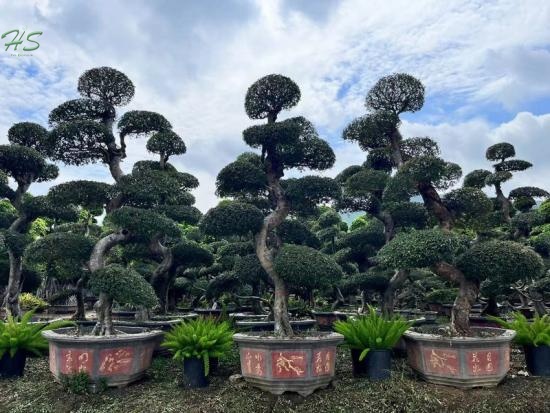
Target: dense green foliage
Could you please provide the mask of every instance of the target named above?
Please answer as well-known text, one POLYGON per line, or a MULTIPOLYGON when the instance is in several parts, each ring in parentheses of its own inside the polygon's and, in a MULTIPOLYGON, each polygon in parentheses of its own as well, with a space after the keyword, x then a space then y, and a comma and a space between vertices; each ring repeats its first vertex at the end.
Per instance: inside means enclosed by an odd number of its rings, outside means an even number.
POLYGON ((165 339, 161 346, 169 349, 173 354, 173 358, 179 360, 187 358, 195 358, 202 359, 204 363, 205 376, 209 376, 209 359, 221 357, 231 349, 233 341, 232 337, 234 333, 231 329, 228 322, 217 322, 209 318, 201 318, 185 321, 175 326, 165 335, 165 339))
POLYGON ((346 321, 339 320, 334 323, 334 330, 344 336, 345 342, 351 349, 356 349, 361 351, 359 358, 360 361, 364 359, 370 350, 377 350, 382 349, 387 350, 391 350, 406 330, 413 324, 398 316, 387 318, 377 314, 375 309, 369 305, 369 311, 367 315, 355 317, 346 321))
POLYGON ((541 345, 550 346, 550 315, 545 315, 543 316, 537 315, 530 321, 521 312, 514 312, 512 315, 512 320, 508 321, 497 317, 489 317, 493 320, 499 323, 502 327, 513 330, 517 333, 513 340, 520 345, 537 346, 541 345))
POLYGON ((18 351, 22 351, 38 355, 42 355, 48 348, 48 343, 42 336, 40 332, 70 326, 74 324, 66 320, 53 321, 50 323, 32 323, 31 320, 35 311, 28 311, 19 321, 9 314, 6 321, 0 320, 0 359, 7 353, 12 359, 18 351))

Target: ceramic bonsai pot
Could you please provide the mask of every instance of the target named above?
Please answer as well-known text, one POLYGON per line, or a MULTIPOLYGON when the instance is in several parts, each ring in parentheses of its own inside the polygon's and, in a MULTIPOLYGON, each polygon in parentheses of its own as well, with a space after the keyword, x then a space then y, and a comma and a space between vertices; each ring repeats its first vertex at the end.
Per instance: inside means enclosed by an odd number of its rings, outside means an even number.
POLYGON ((222 309, 212 309, 197 308, 193 309, 193 312, 199 315, 199 316, 216 318, 220 317, 223 311, 222 309))
POLYGON ((335 373, 336 346, 344 340, 343 336, 337 333, 320 332, 313 336, 303 336, 290 338, 269 336, 259 333, 238 333, 234 335, 234 340, 239 347, 242 374, 247 382, 254 386, 273 394, 280 395, 287 391, 296 392, 303 396, 307 396, 317 389, 326 387, 333 380, 335 373))
MULTIPOLYGON (((236 321, 235 325, 237 330, 243 332, 259 332, 274 331, 274 321, 236 321)), ((315 320, 309 319, 311 320, 299 320, 289 321, 294 331, 305 331, 312 330, 315 325, 315 320)))
POLYGON ((23 376, 27 355, 25 351, 20 350, 15 353, 14 357, 10 357, 10 353, 6 351, 0 359, 0 378, 8 378, 19 377, 23 376))
POLYGON ((334 322, 340 320, 347 320, 347 315, 343 313, 337 311, 327 312, 311 311, 311 313, 320 331, 332 331, 332 327, 334 322))
POLYGON ((262 314, 240 313, 231 313, 230 315, 229 313, 229 318, 236 321, 262 321, 266 319, 268 315, 262 314))
POLYGON ((45 311, 46 313, 51 314, 71 314, 75 313, 77 309, 77 305, 50 305, 45 311))
POLYGON ((411 330, 405 332, 404 337, 406 343, 408 363, 422 378, 431 383, 448 385, 460 388, 489 387, 495 386, 501 382, 509 370, 510 364, 510 344, 515 335, 515 331, 502 329, 486 328, 472 328, 472 331, 481 330, 485 331, 491 335, 486 337, 444 337, 439 335, 422 333, 411 330))
POLYGON ((544 345, 538 346, 524 346, 524 352, 528 371, 531 375, 535 376, 550 377, 550 346, 544 345))
POLYGON ((123 387, 141 378, 151 363, 153 352, 163 338, 163 332, 157 330, 149 331, 145 328, 116 326, 118 330, 124 333, 113 336, 74 335, 75 328, 64 328, 41 333, 49 343, 49 358, 50 370, 58 381, 65 375, 86 372, 89 376, 92 383, 97 383, 103 379, 108 386, 123 387))

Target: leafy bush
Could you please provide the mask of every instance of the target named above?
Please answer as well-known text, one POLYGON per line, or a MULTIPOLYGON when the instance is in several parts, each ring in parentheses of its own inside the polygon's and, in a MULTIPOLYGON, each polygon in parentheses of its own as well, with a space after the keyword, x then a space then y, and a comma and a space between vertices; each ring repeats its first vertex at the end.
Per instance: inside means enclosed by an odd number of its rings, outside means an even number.
POLYGON ((60 320, 49 323, 31 323, 31 319, 35 311, 29 311, 22 317, 20 321, 9 315, 6 321, 0 320, 0 358, 2 358, 6 352, 13 358, 17 352, 21 350, 39 355, 44 351, 48 349, 48 343, 42 336, 40 332, 74 325, 74 323, 64 320, 60 320))
POLYGON ((209 210, 202 218, 200 224, 200 228, 205 234, 215 236, 242 235, 246 235, 250 232, 255 233, 261 228, 264 218, 263 214, 259 209, 252 205, 240 202, 221 202, 216 207, 209 210))
POLYGON ((228 322, 224 322, 218 323, 211 319, 207 318, 198 318, 190 321, 185 321, 175 326, 165 335, 165 339, 162 346, 167 348, 174 353, 173 358, 177 360, 181 360, 187 358, 195 358, 202 359, 204 363, 205 375, 208 376, 209 372, 209 359, 213 357, 219 357, 230 350, 232 346, 232 337, 234 333, 231 329, 228 322))
POLYGON ((121 305, 142 305, 149 309, 153 307, 159 302, 151 285, 136 271, 132 269, 124 267, 118 264, 111 264, 101 269, 94 272, 88 284, 91 291, 97 294, 106 293, 121 305))
POLYGON ((395 316, 388 318, 377 314, 374 308, 369 305, 369 313, 370 314, 345 321, 338 320, 334 324, 335 331, 343 335, 348 346, 353 349, 361 350, 359 360, 362 361, 371 349, 391 349, 397 342, 406 330, 412 326, 412 323, 407 321, 399 316, 395 316))
POLYGON ((489 318, 499 323, 502 327, 516 331, 515 342, 520 345, 529 345, 536 346, 543 345, 550 346, 550 315, 543 315, 545 316, 536 315, 531 323, 521 312, 514 312, 512 321, 507 321, 499 317, 489 316, 489 318))
POLYGON ((538 278, 542 273, 544 269, 544 265, 541 257, 532 250, 516 242, 508 241, 497 241, 495 240, 476 244, 462 255, 459 259, 457 265, 467 278, 475 280, 481 280, 486 279, 499 280, 503 283, 509 284, 519 280, 523 280, 533 278, 538 278))
POLYGON ((33 309, 38 310, 42 310, 48 307, 49 305, 47 302, 36 296, 31 293, 21 293, 19 299, 20 307, 24 310, 29 310, 33 309))
POLYGON ((449 304, 453 303, 458 293, 458 289, 454 288, 450 288, 446 289, 437 289, 432 291, 426 295, 426 302, 430 303, 445 304, 449 304))
POLYGON ((281 278, 287 282, 292 286, 310 289, 321 289, 336 283, 343 275, 341 267, 335 262, 333 258, 314 249, 304 246, 289 244, 285 244, 279 251, 274 261, 274 268, 281 278))

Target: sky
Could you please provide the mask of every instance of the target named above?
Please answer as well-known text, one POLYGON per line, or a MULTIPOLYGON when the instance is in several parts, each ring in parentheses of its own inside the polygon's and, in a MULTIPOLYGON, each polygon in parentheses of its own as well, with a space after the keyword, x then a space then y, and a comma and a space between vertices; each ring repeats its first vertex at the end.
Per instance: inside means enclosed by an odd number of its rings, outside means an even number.
MULTIPOLYGON (((480 168, 492 169, 484 156, 487 146, 506 140, 516 146, 517 157, 534 163, 533 169, 517 173, 504 189, 529 185, 550 188, 550 1, 431 0, 196 0, 94 0, 0 0, 0 35, 11 30, 42 31, 39 48, 25 56, 14 56, 12 51, 5 51, 5 39, 0 39, 0 144, 7 144, 7 131, 14 122, 31 121, 47 126, 48 112, 66 100, 77 98, 77 79, 84 70, 107 65, 127 73, 137 89, 133 101, 121 110, 150 110, 163 114, 187 144, 187 154, 170 159, 178 169, 196 175, 201 186, 194 191, 199 209, 204 212, 217 203, 214 181, 219 170, 247 148, 242 139, 242 130, 259 122, 248 119, 243 108, 247 87, 260 77, 275 72, 291 77, 301 88, 301 102, 283 116, 304 116, 313 122, 322 137, 330 142, 336 154, 336 166, 322 174, 333 176, 347 166, 363 163, 366 155, 357 145, 342 140, 342 131, 351 120, 366 113, 364 102, 367 92, 380 77, 397 72, 408 72, 421 80, 426 88, 425 106, 418 112, 404 115, 401 130, 404 137, 430 136, 439 143, 443 159, 461 164, 464 173, 480 168)), ((113 182, 105 164, 76 167, 60 166, 60 175, 55 181, 32 185, 33 194, 45 194, 51 185, 79 178, 113 182)), ((128 155, 122 167, 128 173, 136 160, 155 158, 145 150, 146 139, 135 139, 128 143, 128 155)))

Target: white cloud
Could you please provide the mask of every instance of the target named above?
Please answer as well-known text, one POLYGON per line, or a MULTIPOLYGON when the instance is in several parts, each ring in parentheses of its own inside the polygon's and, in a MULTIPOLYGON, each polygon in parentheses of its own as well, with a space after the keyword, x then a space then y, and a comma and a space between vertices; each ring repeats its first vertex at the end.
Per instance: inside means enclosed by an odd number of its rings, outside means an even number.
MULTIPOLYGON (((432 103, 430 125, 418 125, 427 122, 426 118, 411 116, 404 127, 418 134, 425 128, 439 135, 446 158, 463 162, 467 167, 482 162, 486 142, 502 128, 530 128, 528 122, 519 122, 520 116, 500 127, 490 124, 477 109, 481 105, 503 105, 506 111, 521 110, 522 103, 550 96, 548 73, 550 37, 550 1, 490 1, 378 1, 235 0, 231 2, 201 1, 136 1, 131 3, 109 0, 89 2, 84 0, 9 2, 0 0, 0 32, 19 26, 29 30, 44 30, 40 48, 29 58, 11 57, 0 48, 0 142, 4 141, 8 127, 14 122, 29 119, 45 123, 49 110, 65 100, 76 96, 76 84, 79 74, 90 67, 108 65, 125 71, 136 85, 136 98, 126 109, 144 109, 158 111, 166 116, 186 141, 189 153, 173 160, 177 166, 198 176, 202 184, 196 193, 199 207, 204 210, 214 203, 214 178, 219 169, 245 149, 241 136, 242 130, 253 123, 245 115, 243 105, 246 88, 260 76, 277 71, 296 79, 302 90, 302 101, 290 114, 303 114, 312 120, 330 140, 337 154, 337 169, 364 160, 364 154, 356 147, 341 141, 341 129, 353 118, 364 112, 363 101, 366 92, 378 77, 396 71, 407 71, 419 77, 428 86, 427 106, 432 103), (435 101, 458 106, 452 113, 442 104, 435 101)), ((64 168, 58 181, 92 175, 109 181, 107 169, 97 165, 80 168, 64 168)), ((127 171, 135 160, 147 157, 144 140, 132 141, 124 167, 127 171)), ((521 176, 532 177, 534 170, 521 176)), ((45 191, 45 185, 34 189, 45 191)))

